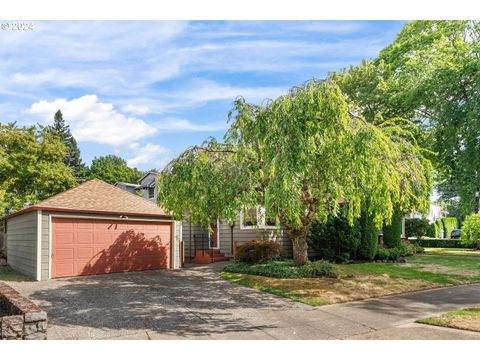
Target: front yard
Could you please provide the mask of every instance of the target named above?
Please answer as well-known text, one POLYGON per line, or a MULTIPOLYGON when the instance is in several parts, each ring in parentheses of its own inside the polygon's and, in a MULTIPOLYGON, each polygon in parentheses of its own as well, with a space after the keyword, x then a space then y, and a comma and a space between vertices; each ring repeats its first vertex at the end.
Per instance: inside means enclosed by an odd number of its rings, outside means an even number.
POLYGON ((443 327, 473 331, 480 332, 480 308, 467 308, 469 309, 457 310, 448 312, 443 314, 439 316, 422 319, 416 321, 419 323, 443 327))
POLYGON ((424 254, 418 254, 408 258, 406 263, 381 263, 339 264, 334 266, 339 276, 338 278, 320 278, 282 279, 251 275, 226 272, 222 272, 222 278, 231 282, 250 287, 312 305, 321 305, 359 300, 432 288, 480 282, 480 252, 467 249, 451 249, 427 248, 424 254))

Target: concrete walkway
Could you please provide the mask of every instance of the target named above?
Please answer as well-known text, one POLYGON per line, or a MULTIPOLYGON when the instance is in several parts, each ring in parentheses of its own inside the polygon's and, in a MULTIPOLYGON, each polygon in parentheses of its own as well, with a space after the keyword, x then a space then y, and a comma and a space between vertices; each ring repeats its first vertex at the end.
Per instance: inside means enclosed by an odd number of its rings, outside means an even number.
POLYGON ((357 302, 316 307, 294 302, 223 281, 219 276, 219 265, 194 267, 171 271, 151 271, 60 279, 42 282, 17 282, 9 284, 44 308, 49 316, 48 339, 347 339, 480 339, 480 333, 446 329, 412 323, 417 319, 455 309, 480 305, 480 284, 431 290, 403 295, 357 302))

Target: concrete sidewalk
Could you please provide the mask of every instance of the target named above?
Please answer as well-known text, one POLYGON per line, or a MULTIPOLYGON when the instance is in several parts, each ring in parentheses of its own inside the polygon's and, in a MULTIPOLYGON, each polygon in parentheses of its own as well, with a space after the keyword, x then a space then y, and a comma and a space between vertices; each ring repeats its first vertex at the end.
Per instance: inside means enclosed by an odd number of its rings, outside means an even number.
POLYGON ((220 265, 193 267, 172 271, 153 271, 80 277, 37 282, 10 282, 9 284, 41 306, 49 315, 48 339, 349 339, 480 339, 480 333, 452 330, 412 323, 417 319, 451 310, 480 305, 480 284, 445 288, 364 301, 315 307, 295 302, 224 281, 219 276, 220 265))

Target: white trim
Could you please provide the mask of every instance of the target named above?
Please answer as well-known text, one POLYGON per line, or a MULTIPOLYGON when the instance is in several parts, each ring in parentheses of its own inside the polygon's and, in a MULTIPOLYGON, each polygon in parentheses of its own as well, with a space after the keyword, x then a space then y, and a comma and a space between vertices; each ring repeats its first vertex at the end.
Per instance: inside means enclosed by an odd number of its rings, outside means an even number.
POLYGON ((51 216, 61 218, 71 218, 94 219, 116 220, 123 221, 138 221, 161 222, 166 222, 170 223, 175 221, 176 220, 170 219, 166 219, 144 218, 131 218, 129 217, 123 218, 119 216, 103 216, 72 214, 65 214, 52 212, 51 216))
POLYGON ((53 215, 49 214, 48 222, 49 226, 48 230, 49 244, 49 267, 48 271, 49 271, 48 275, 48 279, 50 279, 53 277, 51 276, 52 270, 52 216, 53 215))
POLYGON ((42 258, 42 210, 38 210, 37 213, 37 269, 36 280, 39 281, 41 280, 42 258))
POLYGON ((217 245, 216 249, 220 249, 220 244, 221 240, 220 233, 220 220, 221 219, 217 218, 217 245))
POLYGON ((260 211, 265 208, 263 208, 259 206, 256 206, 256 215, 257 225, 244 225, 244 220, 243 215, 244 217, 243 209, 240 210, 240 229, 243 230, 273 230, 278 229, 278 220, 275 220, 277 224, 273 226, 271 225, 265 225, 265 218, 264 216, 260 216, 260 211))

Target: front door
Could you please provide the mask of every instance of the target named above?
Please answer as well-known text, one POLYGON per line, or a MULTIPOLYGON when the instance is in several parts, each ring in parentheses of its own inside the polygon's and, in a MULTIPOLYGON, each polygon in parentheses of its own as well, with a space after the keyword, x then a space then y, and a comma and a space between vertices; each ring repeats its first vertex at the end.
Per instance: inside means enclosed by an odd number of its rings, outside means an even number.
POLYGON ((211 225, 210 241, 210 247, 213 248, 218 248, 218 228, 216 223, 211 225))

